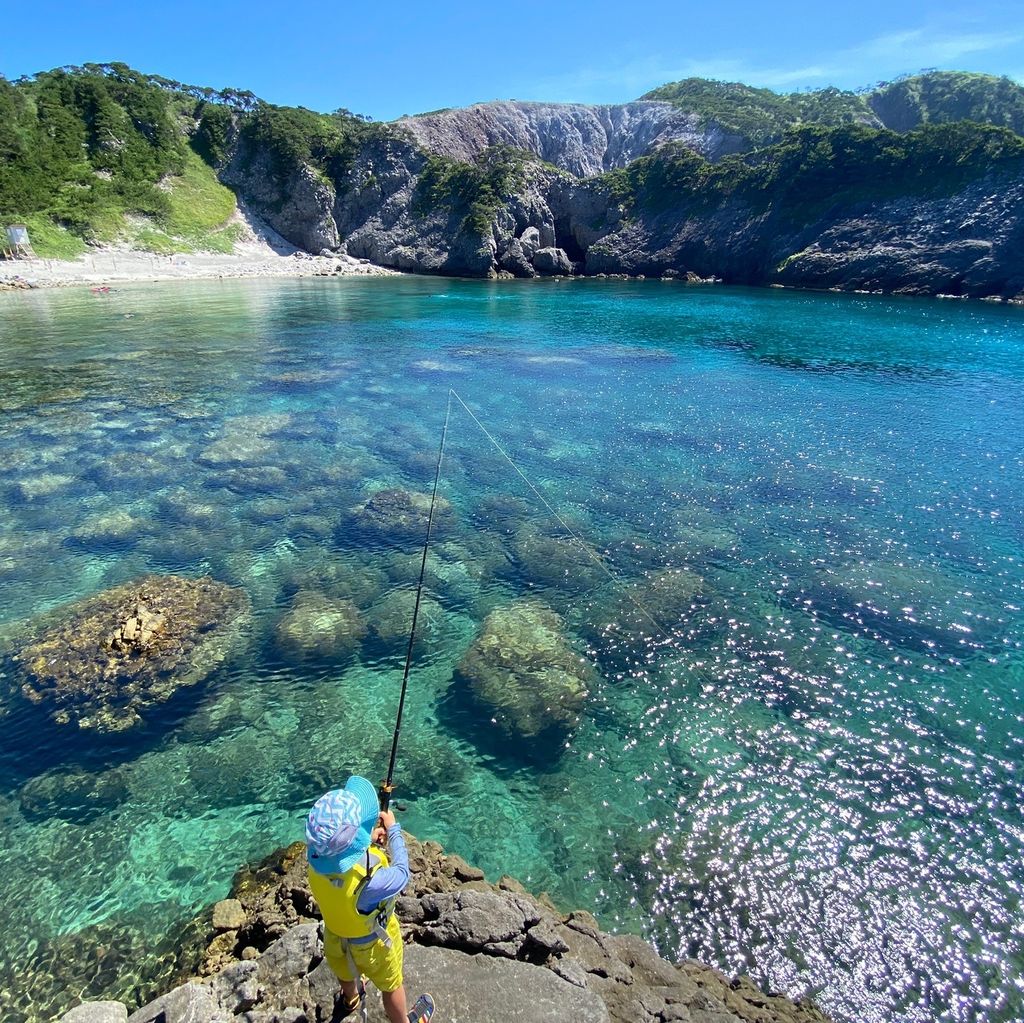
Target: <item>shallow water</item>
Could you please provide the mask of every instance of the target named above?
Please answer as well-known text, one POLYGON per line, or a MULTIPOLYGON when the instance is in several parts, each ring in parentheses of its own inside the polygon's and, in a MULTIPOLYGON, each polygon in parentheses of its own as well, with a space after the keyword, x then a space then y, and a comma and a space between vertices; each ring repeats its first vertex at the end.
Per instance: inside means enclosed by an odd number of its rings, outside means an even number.
POLYGON ((352 598, 371 623, 388 597, 415 584, 415 542, 365 534, 353 509, 382 487, 429 490, 450 386, 456 389, 565 522, 600 554, 614 581, 578 546, 455 402, 440 487, 454 511, 428 562, 424 642, 415 662, 397 776, 406 826, 498 875, 508 872, 567 906, 593 909, 606 927, 644 932, 668 958, 694 956, 793 994, 811 992, 839 1021, 1014 1020, 1024 1015, 1021 815, 1024 659, 1024 311, 973 304, 619 282, 501 283, 392 279, 226 282, 0 296, 0 634, 14 651, 23 619, 151 571, 208 575, 247 589, 255 615, 245 649, 205 682, 146 714, 142 728, 103 737, 51 724, 23 699, 9 660, 0 689, 3 1020, 49 1018, 80 996, 146 997, 173 973, 173 947, 183 921, 227 892, 235 869, 298 837, 311 800, 354 769, 376 780, 385 768, 405 646, 400 638, 367 638, 353 655, 297 659, 279 644, 277 626, 303 589, 352 598), (579 725, 565 745, 508 742, 452 675, 486 614, 527 595, 556 610, 596 671, 579 725), (644 581, 669 566, 701 577, 692 608, 658 603, 644 581))

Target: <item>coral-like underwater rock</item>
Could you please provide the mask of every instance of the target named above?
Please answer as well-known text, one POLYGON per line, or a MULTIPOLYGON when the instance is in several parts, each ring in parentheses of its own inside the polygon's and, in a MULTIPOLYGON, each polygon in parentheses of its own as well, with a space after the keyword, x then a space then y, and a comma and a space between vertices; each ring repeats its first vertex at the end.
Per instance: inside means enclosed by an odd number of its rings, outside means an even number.
MULTIPOLYGON (((353 514, 357 527, 384 539, 399 543, 413 542, 422 543, 425 536, 430 510, 431 498, 429 494, 391 488, 377 491, 365 502, 353 509, 353 514)), ((449 500, 439 496, 435 503, 431 536, 440 536, 454 524, 454 513, 449 500)))
POLYGON ((706 585, 702 577, 688 568, 667 568, 651 574, 645 581, 637 585, 615 587, 616 595, 603 611, 595 616, 586 632, 593 634, 612 634, 633 643, 640 642, 646 636, 655 636, 684 627, 698 606, 706 585))
POLYGON ((563 739, 576 724, 586 697, 592 671, 588 662, 571 645, 564 633, 561 616, 542 604, 532 601, 518 601, 490 613, 457 669, 457 676, 465 682, 471 695, 492 717, 495 724, 507 737, 532 744, 563 739))
MULTIPOLYGON (((416 594, 411 590, 400 590, 391 593, 370 608, 367 614, 371 636, 382 646, 392 652, 404 652, 407 646, 415 606, 416 594)), ((422 653, 429 648, 444 617, 444 610, 438 602, 425 594, 420 603, 414 649, 417 653, 422 653)))
POLYGON ((556 587, 568 592, 586 592, 606 581, 607 577, 595 560, 580 543, 567 536, 555 537, 539 534, 529 533, 516 540, 513 546, 514 565, 527 581, 544 586, 556 587))
POLYGON ((333 600, 323 593, 315 591, 301 591, 293 598, 291 608, 279 621, 275 631, 275 639, 279 651, 290 658, 302 660, 345 658, 355 653, 367 631, 366 625, 356 605, 351 600, 333 600))
POLYGON ((197 684, 237 650, 250 616, 250 602, 244 591, 206 577, 197 579, 168 575, 145 576, 67 606, 53 625, 14 655, 23 677, 21 691, 27 699, 46 708, 53 722, 104 732, 120 731, 138 724, 145 709, 168 700, 179 688, 197 684))

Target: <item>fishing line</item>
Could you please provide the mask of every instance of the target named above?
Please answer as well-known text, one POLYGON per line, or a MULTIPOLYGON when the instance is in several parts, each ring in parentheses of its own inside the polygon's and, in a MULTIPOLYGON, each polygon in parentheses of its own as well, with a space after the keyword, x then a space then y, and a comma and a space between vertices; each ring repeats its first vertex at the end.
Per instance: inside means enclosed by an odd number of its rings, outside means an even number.
MULTIPOLYGON (((605 575, 623 591, 633 605, 668 643, 672 644, 672 636, 644 606, 629 591, 618 576, 608 568, 599 554, 580 536, 570 526, 516 463, 456 391, 449 387, 447 406, 436 465, 413 614, 403 673, 403 679, 386 780, 381 785, 378 791, 382 809, 387 811, 394 788, 394 772, 411 667, 417 622, 421 602, 426 564, 445 448, 452 408, 452 398, 457 401, 488 440, 514 470, 544 507, 574 541, 598 566, 605 575)), ((618 626, 612 625, 607 627, 623 633, 618 626)))
POLYGON ((511 466, 537 498, 572 538, 612 581, 618 585, 641 614, 650 622, 666 641, 672 643, 672 636, 637 599, 633 597, 620 578, 608 568, 599 554, 571 528, 486 428, 461 397, 453 388, 449 388, 449 412, 451 407, 451 400, 453 396, 496 449, 511 466))

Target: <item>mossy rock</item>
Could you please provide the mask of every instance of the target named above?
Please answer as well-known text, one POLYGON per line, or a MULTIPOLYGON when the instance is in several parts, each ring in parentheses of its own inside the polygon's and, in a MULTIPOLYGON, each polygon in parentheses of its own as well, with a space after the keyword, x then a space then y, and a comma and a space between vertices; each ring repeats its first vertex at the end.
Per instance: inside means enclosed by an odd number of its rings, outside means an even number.
MULTIPOLYGON (((368 610, 367 619, 371 639, 386 650, 393 653, 406 651, 417 596, 413 590, 401 590, 390 593, 368 610)), ((425 594, 421 599, 417 622, 414 652, 421 653, 430 648, 440 628, 445 613, 438 601, 425 594)))
MULTIPOLYGON (((354 508, 352 512, 353 525, 359 530, 399 545, 421 543, 425 540, 432 495, 398 488, 390 488, 375 492, 369 499, 354 508)), ((431 536, 438 540, 451 530, 455 520, 453 508, 447 499, 439 496, 435 502, 431 536)))
POLYGON ((278 651, 289 659, 306 660, 347 658, 355 653, 367 632, 367 628, 357 606, 350 600, 333 600, 323 593, 315 591, 301 591, 293 598, 291 608, 279 621, 275 630, 275 640, 278 651))
POLYGON ((560 616, 540 602, 526 600, 516 602, 493 611, 484 621, 478 634, 458 665, 455 677, 466 685, 468 693, 506 737, 532 744, 561 744, 577 722, 593 678, 591 666, 567 639, 560 616))
POLYGON ((25 644, 13 657, 22 677, 21 691, 25 698, 45 709, 52 721, 101 732, 120 731, 139 724, 146 709, 169 699, 180 688, 198 684, 238 650, 251 617, 249 599, 244 591, 207 577, 197 579, 168 575, 149 575, 69 605, 48 618, 56 623, 40 629, 34 640, 25 644))

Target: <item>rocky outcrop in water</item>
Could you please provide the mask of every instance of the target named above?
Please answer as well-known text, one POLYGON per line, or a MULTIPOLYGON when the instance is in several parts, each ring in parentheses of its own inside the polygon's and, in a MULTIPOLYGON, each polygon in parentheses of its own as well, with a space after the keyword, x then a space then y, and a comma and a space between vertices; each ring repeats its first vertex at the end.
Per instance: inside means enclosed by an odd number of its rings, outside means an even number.
MULTIPOLYGON (((670 964, 638 936, 606 934, 588 912, 561 913, 545 895, 533 896, 511 877, 488 883, 483 872, 432 843, 408 838, 412 878, 397 907, 405 938, 405 981, 409 991, 431 990, 444 1018, 472 1019, 478 1023, 560 1021, 604 1023, 827 1023, 827 1017, 811 1003, 763 992, 747 978, 729 979, 715 969, 693 961, 670 964)), ((188 1020, 244 1020, 248 1023, 321 1023, 339 1018, 340 987, 324 961, 318 912, 308 889, 304 846, 299 842, 238 876, 230 898, 216 905, 200 919, 209 940, 197 972, 198 976, 129 1015, 127 1007, 118 1002, 86 1003, 67 1012, 61 1023, 184 1023, 188 1020)), ((380 1000, 372 990, 367 1003, 373 1023, 384 1023, 380 1000)))
MULTIPOLYGON (((378 491, 352 510, 353 523, 356 528, 379 539, 401 544, 411 542, 416 545, 422 544, 430 517, 431 495, 393 488, 378 491)), ((442 536, 446 530, 450 529, 454 521, 454 513, 450 502, 441 496, 435 500, 431 529, 433 538, 442 536)))
POLYGON ((566 638, 561 617, 539 602, 525 600, 497 609, 485 619, 477 636, 458 665, 456 677, 505 737, 545 750, 557 749, 577 722, 591 679, 590 665, 566 638))
POLYGON ((250 602, 244 591, 206 577, 197 579, 154 575, 141 578, 69 605, 55 614, 56 621, 43 628, 13 656, 22 680, 21 691, 28 700, 43 707, 54 722, 102 732, 120 731, 138 724, 148 707, 167 701, 178 689, 200 683, 237 650, 250 617, 250 602))
POLYGON ((876 202, 838 201, 805 221, 795 219, 788 200, 773 204, 727 201, 714 210, 684 204, 664 213, 648 212, 623 222, 587 249, 587 271, 661 276, 668 271, 690 269, 701 275, 715 275, 737 283, 766 283, 845 290, 874 290, 903 294, 953 294, 1012 297, 1024 291, 1024 263, 1019 256, 1024 238, 1024 179, 993 174, 952 194, 934 198, 896 197, 876 202))
POLYGON ((290 609, 280 619, 275 629, 275 641, 278 651, 290 660, 330 659, 337 662, 354 654, 367 631, 366 625, 358 608, 351 600, 338 600, 316 591, 301 591, 293 597, 290 609))

